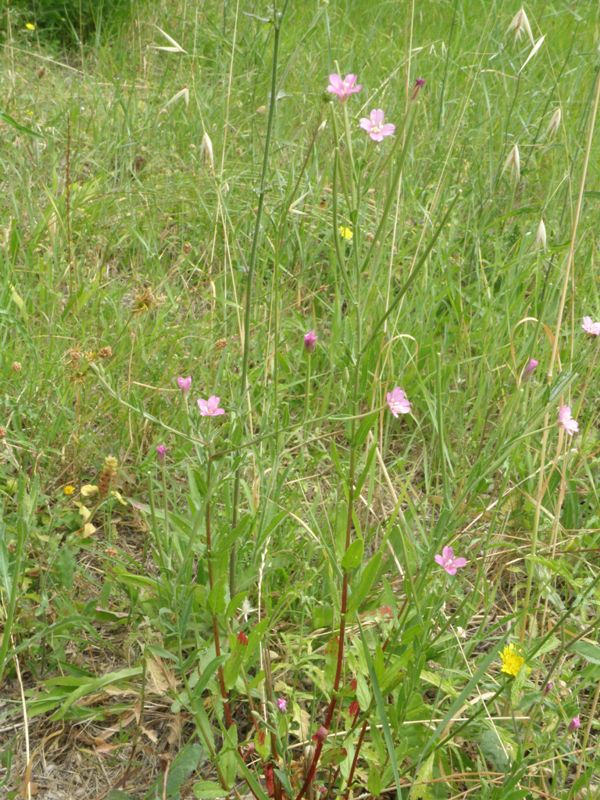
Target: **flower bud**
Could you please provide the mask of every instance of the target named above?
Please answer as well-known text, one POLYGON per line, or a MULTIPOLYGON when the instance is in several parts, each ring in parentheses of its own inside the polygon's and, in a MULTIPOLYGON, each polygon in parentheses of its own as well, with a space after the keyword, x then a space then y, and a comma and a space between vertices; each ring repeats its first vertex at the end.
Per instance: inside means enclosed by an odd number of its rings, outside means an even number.
POLYGON ((304 347, 307 352, 311 353, 315 350, 316 344, 318 337, 314 330, 310 330, 305 334, 304 339, 304 347))
POLYGON ((538 360, 534 358, 531 358, 524 367, 523 372, 523 378, 527 377, 535 371, 539 364, 538 360))

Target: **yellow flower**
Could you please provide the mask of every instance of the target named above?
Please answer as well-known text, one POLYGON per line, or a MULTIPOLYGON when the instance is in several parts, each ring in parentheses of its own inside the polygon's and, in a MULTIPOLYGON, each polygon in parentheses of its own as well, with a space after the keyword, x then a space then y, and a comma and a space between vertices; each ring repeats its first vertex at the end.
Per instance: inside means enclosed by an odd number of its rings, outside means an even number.
POLYGON ((34 31, 37 29, 36 28, 35 24, 31 22, 28 22, 25 24, 25 28, 30 31, 34 31))
POLYGON ((75 493, 76 489, 76 487, 72 485, 66 485, 63 489, 63 493, 67 496, 71 496, 75 493))
POLYGON ((86 498, 92 497, 98 494, 99 488, 98 486, 90 484, 86 484, 81 487, 81 495, 86 498))
POLYGON ((516 677, 519 673, 525 661, 524 657, 519 653, 514 643, 510 643, 503 650, 500 655, 502 663, 501 672, 516 677))
POLYGON ((339 226, 339 233, 341 237, 350 242, 353 238, 353 232, 351 228, 346 226, 341 225, 343 226, 339 226))

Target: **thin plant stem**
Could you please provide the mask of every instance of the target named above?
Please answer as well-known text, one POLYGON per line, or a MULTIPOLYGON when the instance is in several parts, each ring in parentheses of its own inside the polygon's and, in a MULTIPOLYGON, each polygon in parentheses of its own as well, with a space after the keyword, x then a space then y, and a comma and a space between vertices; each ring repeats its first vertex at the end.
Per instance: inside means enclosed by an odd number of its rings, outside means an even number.
MULTIPOLYGON (((211 595, 215 587, 213 557, 212 540, 211 501, 210 495, 211 491, 212 463, 212 457, 209 455, 207 463, 206 497, 205 516, 206 538, 206 555, 209 586, 211 595)), ((228 694, 225 684, 222 665, 220 665, 217 672, 220 692, 223 702, 226 724, 228 728, 233 724, 233 719, 230 706, 228 694)), ((216 658, 220 658, 221 654, 220 639, 217 616, 214 610, 211 609, 212 625, 216 658)))
MULTIPOLYGON (((600 97, 600 69, 596 72, 593 108, 588 131, 584 160, 570 242, 564 274, 558 312, 556 321, 552 351, 547 376, 548 385, 551 385, 558 354, 559 343, 565 306, 572 273, 585 187, 600 97)), ((545 471, 548 440, 550 425, 550 410, 547 410, 544 419, 541 454, 541 465, 538 480, 531 546, 531 554, 533 558, 536 554, 539 536, 539 528, 543 498, 545 490, 545 471)), ((525 595, 520 630, 520 638, 522 642, 525 638, 531 600, 533 581, 534 563, 532 558, 529 562, 525 595)))
MULTIPOLYGON (((281 11, 274 10, 273 19, 274 40, 269 105, 262 167, 258 197, 258 203, 246 282, 245 308, 244 313, 242 367, 241 374, 241 386, 242 396, 248 403, 248 413, 250 413, 250 400, 248 394, 248 370, 250 346, 250 330, 252 315, 252 290, 257 260, 266 190, 266 183, 273 126, 275 114, 277 75, 281 26, 287 2, 281 11)), ((235 473, 232 504, 232 529, 235 529, 238 523, 242 465, 240 463, 235 473)), ((237 554, 236 542, 232 542, 229 563, 229 585, 231 598, 235 595, 235 578, 237 554)))

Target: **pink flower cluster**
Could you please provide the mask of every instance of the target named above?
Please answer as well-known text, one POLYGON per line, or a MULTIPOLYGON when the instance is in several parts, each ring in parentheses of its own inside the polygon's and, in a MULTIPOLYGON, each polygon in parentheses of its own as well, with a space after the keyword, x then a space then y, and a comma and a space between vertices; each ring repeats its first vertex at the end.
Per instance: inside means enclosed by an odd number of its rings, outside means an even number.
MULTIPOLYGON (((395 133, 395 125, 391 123, 384 123, 385 115, 383 109, 374 109, 370 112, 369 117, 361 117, 359 125, 370 137, 374 142, 381 142, 385 138, 395 133)), ((342 78, 341 74, 333 73, 329 75, 329 84, 327 88, 328 92, 337 96, 341 102, 345 102, 351 95, 357 93, 362 89, 362 85, 357 83, 357 76, 351 73, 342 78)), ((425 82, 418 78, 418 81, 422 81, 421 85, 425 82)))

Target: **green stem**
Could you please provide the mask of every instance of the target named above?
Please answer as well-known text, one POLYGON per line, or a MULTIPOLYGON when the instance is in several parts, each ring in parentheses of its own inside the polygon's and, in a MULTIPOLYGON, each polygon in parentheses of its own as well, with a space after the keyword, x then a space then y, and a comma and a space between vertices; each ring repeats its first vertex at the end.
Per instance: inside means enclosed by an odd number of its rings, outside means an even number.
MULTIPOLYGON (((246 283, 241 381, 243 399, 248 399, 249 414, 250 406, 248 395, 248 369, 250 345, 250 328, 252 313, 252 289, 257 260, 258 250, 266 189, 266 181, 276 102, 276 85, 281 25, 287 2, 281 12, 274 10, 273 21, 274 33, 273 56, 271 79, 271 84, 268 115, 257 209, 246 283)), ((232 508, 232 529, 236 528, 238 521, 238 510, 240 491, 242 464, 237 467, 234 482, 232 508)), ((230 554, 229 569, 229 585, 231 598, 235 595, 235 578, 237 551, 235 542, 233 542, 230 554)))
POLYGON ((28 509, 25 508, 27 498, 29 508, 33 506, 33 499, 26 496, 25 479, 22 475, 19 481, 18 504, 20 511, 17 529, 16 551, 10 585, 10 594, 0 649, 0 685, 1 687, 15 616, 17 598, 19 594, 21 574, 28 530, 30 529, 28 509))
MULTIPOLYGON (((212 457, 209 453, 207 464, 206 493, 205 521, 206 535, 206 557, 210 592, 212 596, 215 587, 212 540, 211 505, 211 496, 212 457)), ((233 719, 230 707, 228 693, 225 685, 223 668, 220 664, 217 671, 220 692, 223 703, 227 729, 233 724, 233 719)), ((217 616, 214 610, 211 609, 212 626, 216 658, 220 658, 221 654, 220 639, 217 616)))

